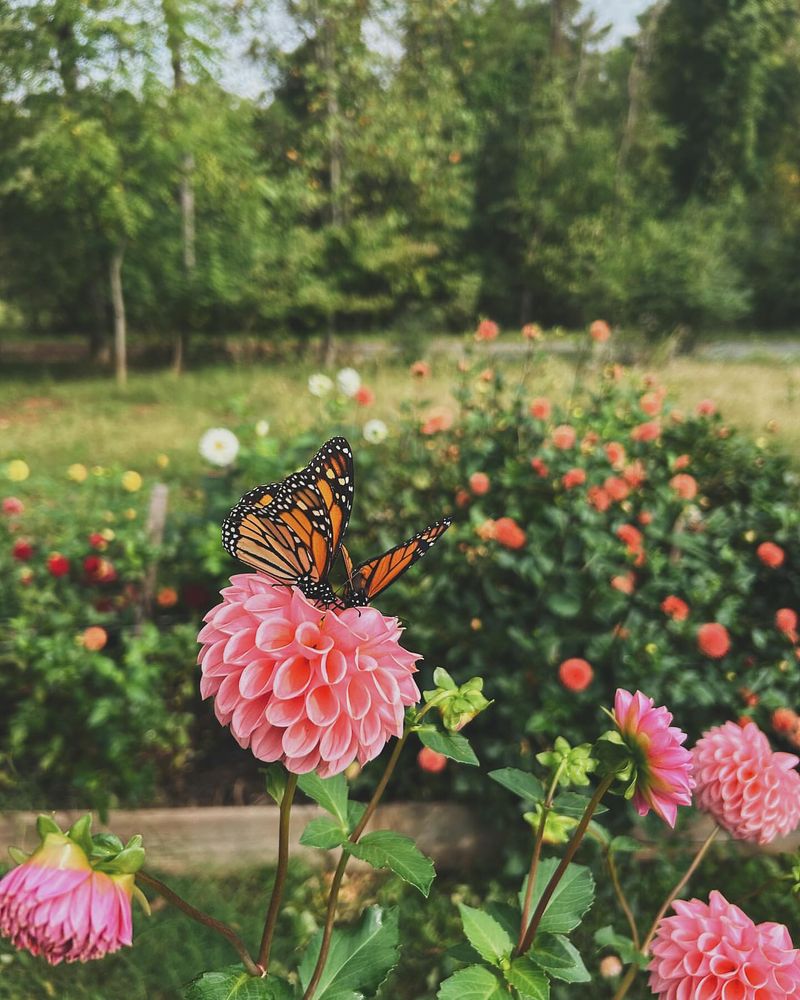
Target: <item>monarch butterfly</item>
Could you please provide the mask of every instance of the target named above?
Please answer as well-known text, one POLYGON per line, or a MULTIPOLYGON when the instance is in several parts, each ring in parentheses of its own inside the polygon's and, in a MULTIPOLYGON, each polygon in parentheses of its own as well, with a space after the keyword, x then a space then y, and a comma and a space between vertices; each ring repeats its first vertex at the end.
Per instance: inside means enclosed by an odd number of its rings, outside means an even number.
POLYGON ((437 521, 401 544, 354 567, 343 540, 350 518, 354 488, 353 454, 349 444, 343 437, 335 437, 325 443, 305 468, 278 482, 259 486, 246 493, 223 521, 222 538, 224 549, 251 568, 262 571, 278 584, 296 586, 309 598, 322 604, 341 607, 366 606, 430 549, 451 523, 449 517, 437 521), (347 578, 341 596, 335 593, 327 578, 340 551, 344 560, 347 578))

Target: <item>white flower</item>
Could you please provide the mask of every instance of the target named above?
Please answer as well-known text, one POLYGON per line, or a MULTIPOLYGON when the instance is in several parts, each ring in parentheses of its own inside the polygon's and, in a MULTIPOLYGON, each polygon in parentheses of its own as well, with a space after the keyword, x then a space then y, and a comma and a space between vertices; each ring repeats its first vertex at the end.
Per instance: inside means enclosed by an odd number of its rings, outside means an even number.
POLYGON ((308 388, 310 393, 315 396, 320 398, 328 394, 333 389, 333 382, 329 377, 321 373, 315 373, 310 376, 308 380, 308 388))
POLYGON ((340 370, 336 376, 336 380, 339 391, 344 395, 353 398, 358 391, 361 385, 361 378, 357 371, 351 367, 347 367, 340 370))
POLYGON ((210 463, 221 467, 230 466, 234 461, 239 451, 239 442, 235 434, 226 428, 212 428, 205 432, 199 441, 199 451, 202 457, 210 463))
POLYGON ((378 444, 384 441, 388 435, 388 429, 385 423, 379 419, 371 419, 364 424, 363 431, 363 436, 370 444, 378 444))
POLYGON ((264 419, 257 421, 255 428, 255 432, 258 437, 265 437, 269 434, 270 425, 268 421, 264 419))

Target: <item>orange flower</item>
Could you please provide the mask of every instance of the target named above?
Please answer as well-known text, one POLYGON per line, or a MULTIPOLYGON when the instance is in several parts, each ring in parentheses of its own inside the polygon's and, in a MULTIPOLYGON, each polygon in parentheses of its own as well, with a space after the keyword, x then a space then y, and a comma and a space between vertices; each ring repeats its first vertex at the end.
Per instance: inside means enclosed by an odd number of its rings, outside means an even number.
POLYGON ((527 340, 534 341, 542 340, 543 332, 540 326, 534 323, 528 323, 522 326, 521 333, 523 338, 527 340))
POLYGON ((616 575, 611 580, 611 587, 627 595, 632 595, 635 589, 636 581, 636 575, 632 571, 622 575, 616 575))
POLYGON ((661 428, 657 420, 636 425, 631 432, 631 437, 634 441, 643 442, 651 442, 657 440, 661 433, 661 428))
POLYGON ((576 439, 576 431, 571 425, 563 424, 556 427, 552 433, 552 442, 555 447, 562 450, 567 450, 574 447, 576 439))
POLYGON ((82 636, 81 641, 85 649, 92 652, 102 650, 105 646, 107 642, 107 633, 102 627, 96 626, 92 626, 85 629, 82 636))
POLYGON ((785 559, 785 552, 780 546, 770 541, 767 541, 760 544, 756 550, 756 554, 763 564, 773 569, 780 567, 783 563, 785 559))
POLYGON ((531 465, 534 470, 540 477, 545 478, 549 475, 549 468, 545 462, 539 457, 534 457, 531 461, 531 465))
POLYGON ((611 465, 616 469, 623 468, 626 458, 626 451, 624 446, 620 442, 613 441, 607 443, 604 448, 605 453, 611 465))
POLYGON ((618 538, 626 545, 627 552, 635 557, 634 565, 639 566, 643 565, 645 561, 645 556, 643 546, 643 535, 633 524, 623 524, 618 528, 616 533, 618 538))
POLYGON ((420 428, 422 434, 428 436, 449 430, 453 424, 453 416, 449 411, 443 410, 437 410, 429 414, 429 415, 420 428))
POLYGON ((584 469, 576 467, 569 470, 562 478, 562 484, 565 489, 571 489, 584 484, 586 480, 586 474, 584 469))
POLYGON ((487 519, 475 529, 478 536, 482 541, 487 541, 495 539, 496 535, 496 522, 491 519, 487 519))
POLYGON ((526 543, 526 534, 522 528, 510 517, 500 517, 494 524, 494 537, 497 542, 507 548, 513 550, 521 549, 526 543))
POLYGON ((497 323, 488 319, 480 321, 475 334, 476 341, 494 341, 498 336, 500 331, 497 323))
POLYGON ((638 489, 646 480, 646 473, 644 465, 641 461, 637 459, 625 468, 623 472, 623 477, 626 483, 633 489, 638 489))
POLYGON ((469 483, 470 489, 475 496, 482 496, 489 492, 490 486, 490 481, 488 476, 482 472, 475 472, 470 476, 469 483))
POLYGON ((621 478, 612 476, 607 478, 604 483, 604 490, 612 501, 619 502, 627 498, 630 492, 630 488, 625 480, 621 478))
POLYGON ((655 416, 660 412, 662 404, 662 400, 659 394, 654 392, 649 392, 642 395, 639 401, 640 409, 646 414, 650 416, 655 416))
POLYGON ((778 630, 787 636, 792 642, 797 643, 798 639, 797 627, 798 623, 798 615, 793 609, 787 608, 780 608, 775 615, 775 624, 778 630))
POLYGON ((486 368, 480 372, 479 377, 480 382, 488 383, 492 381, 494 377, 494 370, 490 368, 486 368))
POLYGON ((468 491, 460 487, 455 494, 455 503, 457 507, 462 508, 468 505, 470 501, 470 495, 468 491))
POLYGON ((430 374, 430 367, 427 362, 420 360, 413 362, 410 368, 410 373, 416 378, 427 378, 430 374))
POLYGON ((173 607, 178 601, 178 593, 173 587, 163 587, 158 592, 156 600, 158 605, 165 608, 173 607))
POLYGON ((698 490, 697 482, 692 475, 685 473, 679 473, 670 478, 669 485, 679 498, 688 501, 692 500, 696 497, 698 490))
POLYGON ((653 519, 653 516, 651 512, 644 510, 639 513, 637 520, 642 526, 646 526, 652 523, 653 519))
POLYGON ((702 653, 711 658, 718 659, 724 657, 730 649, 730 638, 727 630, 723 625, 716 623, 707 623, 700 626, 697 635, 698 646, 702 653))
POLYGON ((590 504, 599 512, 604 512, 608 510, 611 504, 612 500, 609 494, 603 487, 597 486, 591 486, 587 492, 587 498, 590 504))
POLYGON ((581 658, 569 658, 561 663, 558 669, 559 680, 566 689, 575 692, 580 692, 586 689, 593 679, 593 670, 589 662, 581 658))
POLYGON ((660 607, 664 614, 676 621, 683 621, 687 619, 690 610, 688 604, 680 598, 674 595, 668 595, 661 603, 660 607))
POLYGON ((375 402, 375 393, 369 388, 362 385, 356 392, 353 398, 355 399, 356 403, 362 406, 368 406, 375 402))
POLYGON ((533 418, 539 420, 547 420, 550 416, 552 408, 549 400, 544 397, 537 397, 530 403, 530 413, 533 418))
POLYGON ((673 470, 677 472, 684 469, 689 466, 691 459, 689 454, 683 454, 676 457, 673 462, 672 465, 673 470))
POLYGON ((780 707, 772 713, 771 721, 774 730, 779 733, 786 733, 790 732, 796 728, 800 722, 800 717, 792 710, 786 707, 780 707))
POLYGON ((592 322, 589 328, 589 334, 592 340, 597 343, 604 343, 608 341, 611 335, 611 329, 609 325, 606 321, 598 319, 592 322))

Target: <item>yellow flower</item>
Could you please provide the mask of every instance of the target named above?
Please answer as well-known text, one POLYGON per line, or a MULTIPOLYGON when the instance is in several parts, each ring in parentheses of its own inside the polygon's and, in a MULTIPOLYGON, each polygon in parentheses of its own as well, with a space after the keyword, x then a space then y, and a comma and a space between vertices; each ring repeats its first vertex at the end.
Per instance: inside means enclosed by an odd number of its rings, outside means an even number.
POLYGON ((657 645, 654 643, 648 643, 645 647, 645 652, 649 655, 653 656, 657 653, 658 649, 657 645))
POLYGON ((115 537, 115 532, 110 528, 104 528, 100 533, 105 541, 108 542, 112 541, 115 537))
POLYGON ((122 486, 126 491, 133 492, 137 492, 142 486, 143 481, 141 475, 137 472, 130 470, 124 473, 121 479, 122 486))
POLYGON ((70 465, 67 471, 67 475, 69 479, 77 483, 82 483, 88 478, 88 470, 83 464, 75 463, 70 465))
POLYGON ((137 516, 137 511, 133 508, 128 508, 123 512, 126 519, 130 520, 134 520, 137 516))
POLYGON ((116 519, 113 512, 107 510, 107 511, 103 512, 103 518, 106 522, 113 523, 116 519))
POLYGON ((743 536, 744 540, 750 543, 754 542, 756 537, 756 533, 753 529, 749 529, 751 530, 746 531, 743 536))
POLYGON ((161 469, 165 469, 169 466, 170 460, 168 455, 162 453, 157 456, 156 461, 156 465, 161 469))
POLYGON ((25 461, 20 459, 14 459, 8 463, 6 471, 8 479, 13 482, 21 482, 29 478, 30 472, 29 467, 25 461))

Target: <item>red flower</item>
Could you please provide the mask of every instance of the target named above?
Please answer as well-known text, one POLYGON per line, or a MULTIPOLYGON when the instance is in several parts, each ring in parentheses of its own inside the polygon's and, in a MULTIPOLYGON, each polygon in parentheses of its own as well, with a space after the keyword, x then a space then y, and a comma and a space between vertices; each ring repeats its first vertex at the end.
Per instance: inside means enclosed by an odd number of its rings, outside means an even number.
POLYGON ((584 469, 576 467, 569 470, 562 478, 562 483, 565 489, 570 489, 584 484, 586 480, 586 474, 584 469))
POLYGON ((795 644, 798 640, 797 628, 798 622, 798 618, 797 614, 793 609, 787 608, 780 608, 775 615, 775 624, 779 631, 785 634, 795 644))
POLYGON ((648 392, 641 397, 639 403, 640 407, 644 413, 650 416, 654 416, 660 412, 662 403, 661 396, 655 392, 648 392))
POLYGON ((627 498, 630 492, 630 488, 625 480, 619 477, 612 476, 607 478, 604 483, 604 489, 612 501, 617 502, 621 501, 627 498))
POLYGON ((576 693, 585 690, 593 680, 593 670, 591 666, 584 658, 571 658, 562 662, 558 669, 559 680, 565 688, 576 693))
POLYGON ((678 473, 670 479, 669 484, 672 489, 680 499, 689 501, 696 497, 698 490, 697 482, 694 477, 686 473, 678 473))
POLYGON ((70 571, 70 563, 68 559, 61 554, 56 552, 51 554, 47 560, 47 568, 51 575, 57 578, 65 576, 70 571))
POLYGON ((530 403, 530 413, 533 418, 539 420, 548 420, 552 409, 550 401, 544 397, 537 397, 530 403))
POLYGON ((534 470, 540 477, 545 478, 549 475, 549 467, 541 458, 535 457, 531 461, 531 465, 534 470))
POLYGON ((590 504, 599 512, 605 512, 610 507, 612 500, 605 488, 598 486, 591 486, 587 492, 587 498, 590 504))
POLYGON ((570 425, 564 424, 556 427, 552 433, 552 442, 555 447, 562 450, 567 450, 574 447, 576 439, 576 433, 574 428, 570 425))
POLYGON ((687 619, 690 610, 688 604, 680 598, 674 595, 669 595, 662 601, 660 606, 663 613, 669 617, 676 621, 683 621, 687 619))
POLYGON ((498 336, 500 331, 497 322, 486 319, 480 322, 475 333, 475 339, 478 341, 494 341, 498 336))
POLYGON ((606 444, 604 450, 610 464, 615 468, 620 468, 624 465, 626 457, 626 451, 624 446, 620 442, 613 441, 606 444))
POLYGON ((661 433, 661 427, 657 420, 636 425, 631 432, 631 437, 634 441, 643 442, 651 442, 657 440, 661 433))
POLYGON ((414 377, 422 379, 428 377, 430 374, 430 367, 426 361, 418 360, 413 363, 410 367, 410 372, 414 377))
POLYGON ((470 500, 470 495, 468 491, 460 487, 455 494, 455 504, 460 508, 467 506, 470 500))
POLYGON ((117 577, 116 571, 110 561, 95 555, 91 555, 86 557, 83 562, 83 570, 88 580, 93 583, 109 583, 114 581, 117 577))
POLYGON ((89 544, 95 549, 102 551, 107 548, 107 544, 106 540, 102 534, 98 532, 92 532, 88 538, 89 544))
POLYGON ((428 747, 423 747, 419 752, 417 756, 417 763, 421 770, 430 773, 434 774, 442 772, 447 767, 447 758, 445 755, 435 751, 428 747))
POLYGON ((501 517, 494 522, 494 537, 497 542, 507 548, 513 550, 521 549, 526 543, 526 534, 512 518, 508 517, 501 517))
POLYGON ((727 630, 723 625, 716 623, 705 623, 698 628, 697 639, 699 648, 704 655, 714 659, 719 659, 725 656, 730 648, 730 638, 727 630))
POLYGON ((626 483, 633 489, 639 488, 646 481, 646 472, 643 463, 637 459, 625 468, 623 472, 623 477, 626 483))
POLYGON ((612 578, 611 583, 611 587, 627 595, 633 594, 636 583, 636 576, 633 572, 629 572, 623 575, 617 575, 612 578))
POLYGON ((452 426, 453 422, 453 417, 448 411, 440 411, 432 414, 424 421, 420 429, 422 434, 428 436, 449 430, 452 426))
POLYGON ((13 544, 12 551, 13 558, 19 561, 26 561, 30 560, 33 554, 33 545, 26 539, 19 539, 13 544))
POLYGON ((490 488, 490 481, 488 475, 482 472, 475 472, 470 476, 469 483, 470 489, 474 495, 481 496, 487 494, 490 488))
POLYGON ((673 471, 679 471, 689 466, 691 459, 689 454, 683 454, 676 457, 672 464, 673 471))
POLYGON ((634 525, 628 524, 623 524, 617 529, 616 534, 619 539, 631 550, 635 550, 641 548, 643 543, 643 535, 634 525))
POLYGON ((22 501, 15 497, 5 497, 2 502, 2 509, 3 513, 9 516, 19 515, 23 513, 25 508, 22 501))
POLYGON ((353 397, 358 405, 367 406, 375 402, 375 395, 373 391, 367 387, 362 385, 358 389, 353 397))
POLYGON ((709 399, 705 399, 697 404, 696 411, 700 416, 709 417, 715 415, 717 408, 715 402, 709 399))
POLYGON ((756 553, 761 562, 770 568, 774 569, 780 567, 783 563, 785 559, 785 554, 783 549, 775 543, 767 541, 760 544, 757 549, 756 553))
POLYGON ((652 523, 653 519, 653 516, 651 512, 644 510, 638 514, 637 519, 641 525, 646 526, 652 523))
POLYGON ((611 335, 611 329, 609 325, 606 321, 598 319, 592 322, 589 328, 589 334, 592 340, 597 343, 604 343, 608 341, 611 335))
POLYGON ((779 733, 787 733, 792 731, 800 722, 800 716, 795 712, 787 707, 780 707, 773 712, 771 718, 772 725, 774 730, 779 733))

